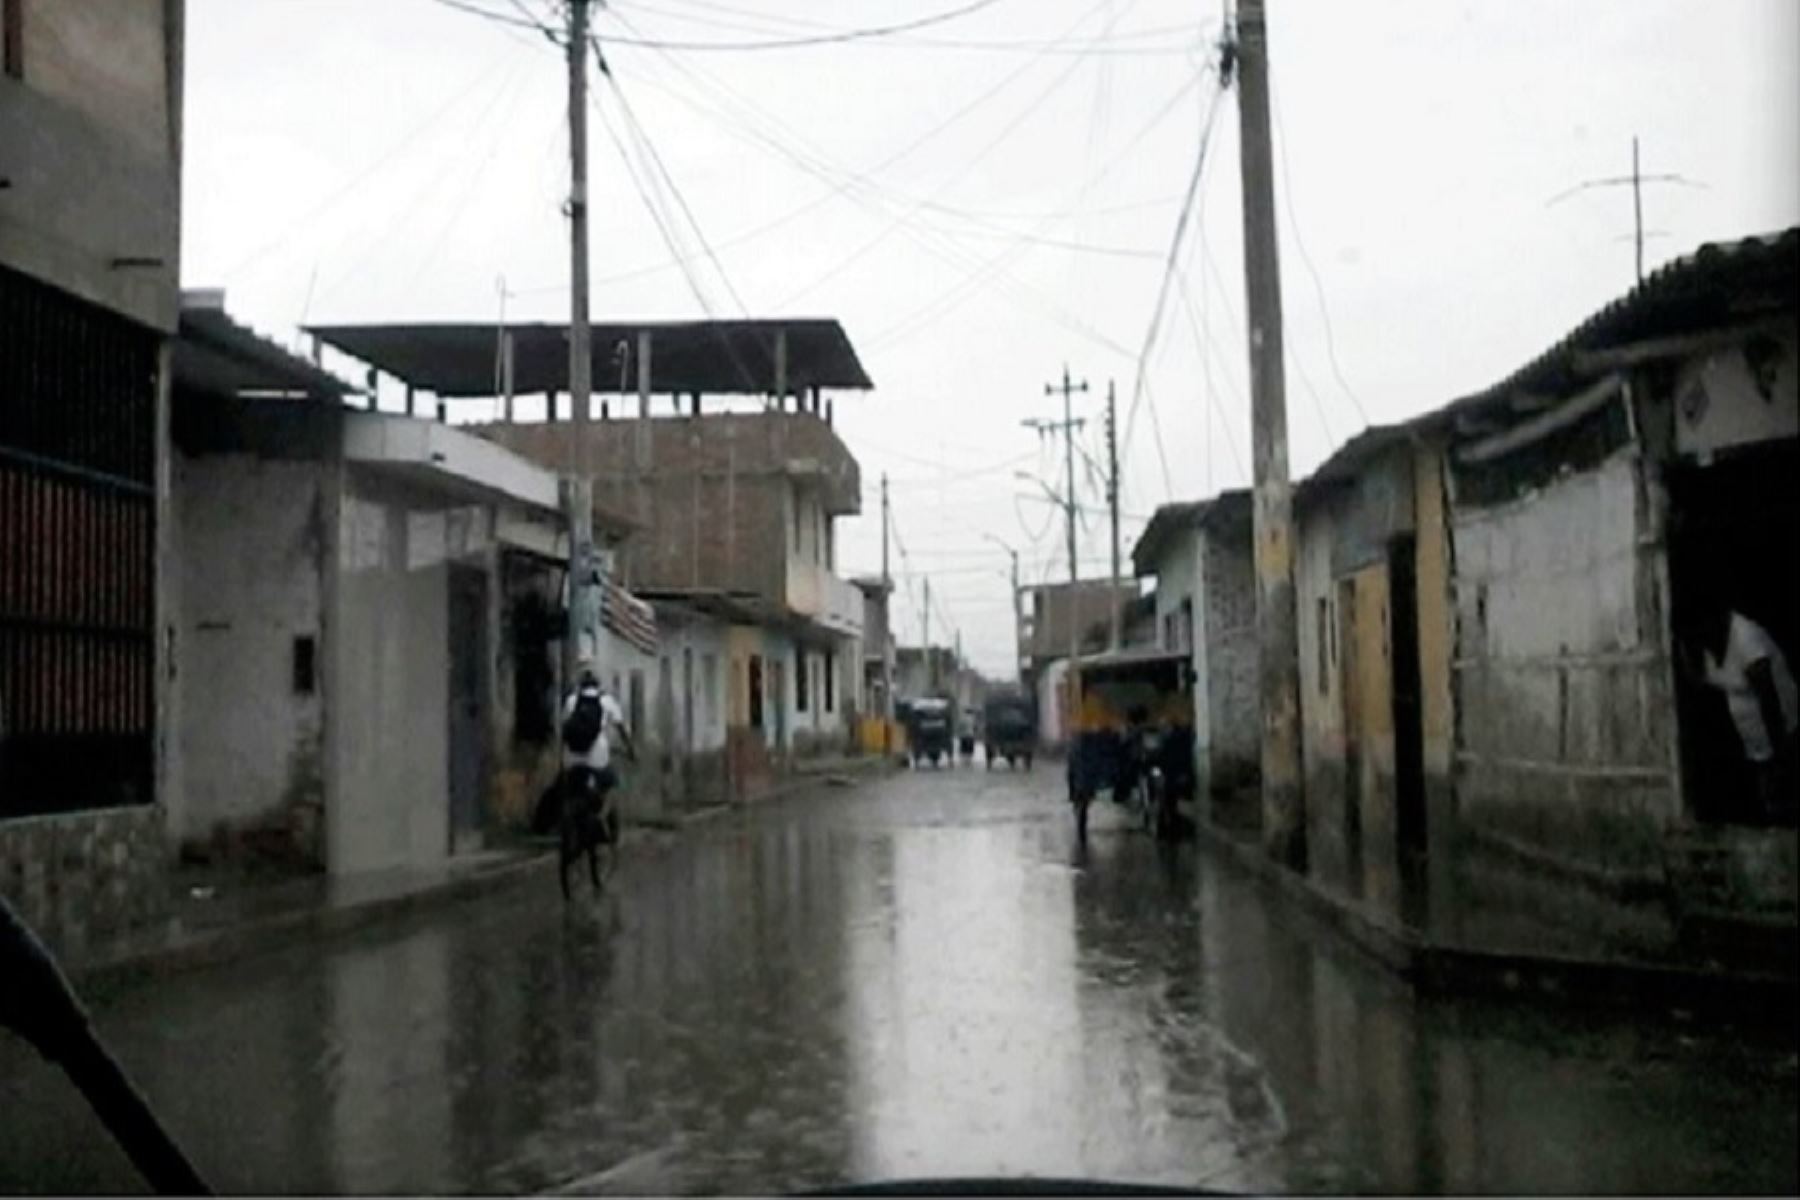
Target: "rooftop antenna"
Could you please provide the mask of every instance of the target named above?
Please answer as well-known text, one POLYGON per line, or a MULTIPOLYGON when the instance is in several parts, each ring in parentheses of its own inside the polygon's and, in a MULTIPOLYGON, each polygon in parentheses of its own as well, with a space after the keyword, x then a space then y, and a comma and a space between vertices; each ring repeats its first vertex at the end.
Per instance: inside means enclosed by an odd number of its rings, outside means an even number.
POLYGON ((1642 189, 1645 184, 1664 183, 1703 188, 1705 184, 1685 177, 1677 173, 1643 174, 1640 167, 1639 138, 1634 134, 1632 140, 1632 165, 1630 174, 1584 181, 1554 196, 1547 202, 1546 207, 1551 207, 1583 191, 1599 188, 1630 185, 1633 197, 1636 282, 1641 285, 1644 277, 1644 261, 1643 248, 1646 237, 1643 220, 1642 189))

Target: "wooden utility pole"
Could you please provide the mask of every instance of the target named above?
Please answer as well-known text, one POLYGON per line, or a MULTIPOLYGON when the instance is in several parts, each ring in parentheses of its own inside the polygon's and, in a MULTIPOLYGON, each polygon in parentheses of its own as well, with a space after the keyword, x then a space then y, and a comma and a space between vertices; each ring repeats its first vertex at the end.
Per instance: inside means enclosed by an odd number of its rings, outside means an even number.
POLYGON ((1261 715, 1262 839, 1266 853, 1295 870, 1305 866, 1305 830, 1301 756, 1293 532, 1286 421, 1282 321, 1268 88, 1268 51, 1265 0, 1239 0, 1236 32, 1253 446, 1253 551, 1256 585, 1261 715))
POLYGON ((1110 514, 1112 595, 1110 599, 1111 618, 1110 633, 1110 648, 1116 652, 1122 647, 1122 605, 1119 598, 1121 579, 1120 519, 1119 502, 1120 495, 1116 432, 1116 407, 1114 383, 1109 378, 1105 427, 1107 455, 1107 496, 1110 514))
POLYGON ((587 469, 587 430, 591 390, 587 200, 586 67, 588 44, 588 0, 569 0, 567 48, 571 183, 569 210, 571 225, 571 303, 569 377, 574 464, 564 492, 570 538, 569 581, 569 627, 562 642, 565 687, 573 682, 583 653, 592 651, 583 639, 591 639, 597 647, 598 606, 592 538, 592 481, 587 469))

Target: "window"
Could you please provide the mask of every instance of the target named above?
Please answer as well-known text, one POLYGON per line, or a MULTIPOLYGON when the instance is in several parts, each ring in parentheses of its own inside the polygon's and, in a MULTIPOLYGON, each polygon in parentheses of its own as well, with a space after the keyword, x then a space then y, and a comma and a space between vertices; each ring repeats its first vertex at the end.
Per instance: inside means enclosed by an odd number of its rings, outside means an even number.
POLYGON ((792 551, 797 556, 801 553, 803 542, 802 509, 801 493, 796 486, 791 491, 792 520, 793 538, 792 551))
POLYGON ((826 538, 826 521, 822 508, 814 508, 814 528, 813 559, 816 564, 823 564, 825 557, 824 545, 826 538))
POLYGON ((0 0, 0 22, 3 26, 3 69, 6 76, 15 79, 23 79, 23 0, 0 0))
POLYGON ((795 694, 797 711, 804 712, 808 711, 808 694, 807 663, 805 651, 798 648, 795 653, 795 694))
POLYGON ((630 672, 629 681, 630 687, 628 714, 628 724, 633 737, 640 736, 643 730, 645 701, 644 675, 641 669, 635 669, 630 672))
POLYGON ((827 652, 824 657, 823 680, 823 711, 828 714, 835 711, 835 688, 837 664, 835 652, 827 652))
POLYGON ((829 570, 835 570, 835 533, 834 526, 830 518, 825 517, 823 527, 824 531, 825 565, 829 570))
POLYGON ((708 728, 716 726, 718 722, 717 665, 717 656, 709 653, 702 656, 701 671, 702 705, 703 718, 708 728))
POLYGON ((292 644, 292 660, 291 664, 292 688, 295 694, 305 696, 313 695, 316 691, 316 637, 308 635, 294 638, 292 644))

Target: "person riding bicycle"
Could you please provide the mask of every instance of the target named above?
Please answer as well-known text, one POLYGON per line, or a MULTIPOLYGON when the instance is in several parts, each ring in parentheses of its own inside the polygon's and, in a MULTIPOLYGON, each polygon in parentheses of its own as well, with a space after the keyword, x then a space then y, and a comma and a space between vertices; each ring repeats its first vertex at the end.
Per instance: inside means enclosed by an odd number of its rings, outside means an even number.
POLYGON ((582 662, 578 683, 564 703, 562 730, 562 774, 560 782, 564 790, 564 813, 586 832, 597 833, 605 840, 612 840, 617 834, 617 817, 612 796, 619 782, 611 763, 611 739, 616 732, 629 759, 636 760, 636 749, 617 699, 602 686, 591 662, 582 662))

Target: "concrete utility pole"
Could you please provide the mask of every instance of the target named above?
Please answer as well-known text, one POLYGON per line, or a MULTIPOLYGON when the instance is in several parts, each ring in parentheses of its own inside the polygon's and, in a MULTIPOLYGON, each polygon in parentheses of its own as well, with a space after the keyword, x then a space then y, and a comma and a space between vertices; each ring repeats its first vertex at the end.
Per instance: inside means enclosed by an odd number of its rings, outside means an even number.
POLYGON ((1111 580, 1113 592, 1110 602, 1111 613, 1110 648, 1116 652, 1122 645, 1122 605, 1119 599, 1121 576, 1120 523, 1119 500, 1119 470, 1117 456, 1115 387, 1109 378, 1105 427, 1108 469, 1107 482, 1107 494, 1110 516, 1111 550, 1111 580))
POLYGON ((1062 499, 1066 519, 1070 590, 1067 611, 1069 622, 1069 667, 1068 682, 1071 714, 1076 696, 1076 662, 1079 656, 1080 632, 1080 614, 1076 523, 1077 511, 1073 466, 1073 435, 1086 421, 1072 418, 1071 396, 1077 392, 1085 394, 1089 389, 1085 380, 1077 384, 1071 383, 1069 369, 1065 363, 1060 387, 1054 384, 1044 384, 1045 396, 1062 395, 1064 412, 1062 421, 1029 419, 1022 423, 1039 431, 1060 431, 1065 439, 1066 491, 1062 499))
POLYGON ((587 200, 586 74, 589 0, 569 0, 567 49, 571 182, 569 209, 571 225, 571 306, 569 375, 574 465, 564 490, 570 538, 569 583, 569 626, 563 641, 564 686, 573 683, 584 648, 584 638, 597 642, 598 600, 592 538, 592 481, 587 469, 586 437, 591 390, 587 200))
POLYGON ((930 588, 929 577, 925 576, 923 582, 923 601, 922 634, 924 661, 926 674, 927 694, 934 694, 936 690, 936 664, 932 654, 929 634, 930 624, 930 588))
POLYGON ((881 477, 881 555, 882 611, 884 615, 883 635, 886 643, 879 648, 882 658, 883 700, 883 752, 890 751, 890 725, 894 710, 893 687, 893 656, 890 651, 895 640, 893 635, 892 590, 889 562, 889 544, 890 508, 888 476, 884 471, 881 477))
POLYGON ((1262 728, 1262 839, 1267 854, 1295 870, 1305 866, 1304 807, 1301 762, 1294 556, 1286 419, 1282 321, 1268 88, 1268 53, 1265 0, 1239 0, 1236 37, 1253 443, 1253 518, 1262 728))
POLYGON ((1014 618, 1015 672, 1021 687, 1024 682, 1024 660, 1022 638, 1022 614, 1020 608, 1021 595, 1018 551, 992 534, 984 533, 983 537, 997 545, 1009 555, 1011 563, 1010 578, 1012 611, 1014 618))

